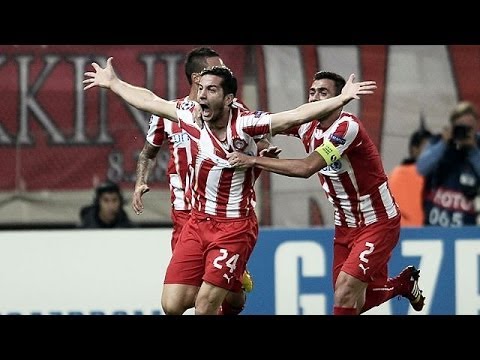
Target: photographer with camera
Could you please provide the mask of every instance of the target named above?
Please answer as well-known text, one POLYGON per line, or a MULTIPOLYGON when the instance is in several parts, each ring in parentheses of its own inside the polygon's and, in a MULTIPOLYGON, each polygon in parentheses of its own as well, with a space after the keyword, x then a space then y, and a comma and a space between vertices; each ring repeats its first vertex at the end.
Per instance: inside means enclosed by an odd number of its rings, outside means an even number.
POLYGON ((472 103, 464 101, 457 104, 450 115, 450 125, 444 128, 442 134, 434 136, 421 154, 417 161, 417 171, 425 177, 423 193, 423 203, 425 218, 425 225, 449 227, 456 227, 480 224, 480 133, 478 132, 479 118, 477 111, 472 103))

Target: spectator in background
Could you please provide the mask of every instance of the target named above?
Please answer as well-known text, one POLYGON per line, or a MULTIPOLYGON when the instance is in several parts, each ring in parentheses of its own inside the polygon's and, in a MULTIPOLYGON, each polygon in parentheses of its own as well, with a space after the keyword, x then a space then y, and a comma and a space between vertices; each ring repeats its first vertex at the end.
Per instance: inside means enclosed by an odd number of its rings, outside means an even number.
POLYGON ((124 202, 122 194, 119 187, 115 182, 107 181, 98 186, 95 190, 95 195, 93 204, 84 207, 80 210, 81 228, 128 228, 135 227, 128 217, 128 216, 123 207, 124 202))
POLYGON ((431 138, 432 133, 425 129, 422 122, 421 128, 411 134, 409 142, 409 157, 404 159, 401 164, 396 166, 389 175, 389 183, 392 194, 400 208, 401 218, 401 226, 422 226, 424 223, 424 217, 422 199, 422 195, 424 180, 423 176, 417 172, 416 163, 418 157, 431 138))
POLYGON ((458 227, 477 224, 480 209, 475 206, 475 198, 479 196, 480 182, 480 133, 478 132, 479 120, 478 112, 472 103, 464 101, 457 104, 450 115, 450 125, 444 128, 442 134, 434 136, 417 161, 417 171, 426 178, 423 195, 423 205, 425 217, 425 225, 431 225, 447 227, 458 227))

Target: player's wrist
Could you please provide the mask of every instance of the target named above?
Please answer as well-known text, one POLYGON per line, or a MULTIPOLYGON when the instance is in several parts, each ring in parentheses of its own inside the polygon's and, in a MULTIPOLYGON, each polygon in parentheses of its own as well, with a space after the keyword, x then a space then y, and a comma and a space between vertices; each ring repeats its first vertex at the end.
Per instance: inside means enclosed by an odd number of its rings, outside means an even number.
POLYGON ((112 91, 116 93, 118 93, 118 91, 121 86, 121 82, 119 78, 115 77, 116 78, 111 79, 108 84, 107 87, 108 88, 112 91))
POLYGON ((341 93, 343 94, 340 94, 340 99, 342 103, 342 105, 345 105, 349 103, 349 102, 354 98, 346 94, 341 93))

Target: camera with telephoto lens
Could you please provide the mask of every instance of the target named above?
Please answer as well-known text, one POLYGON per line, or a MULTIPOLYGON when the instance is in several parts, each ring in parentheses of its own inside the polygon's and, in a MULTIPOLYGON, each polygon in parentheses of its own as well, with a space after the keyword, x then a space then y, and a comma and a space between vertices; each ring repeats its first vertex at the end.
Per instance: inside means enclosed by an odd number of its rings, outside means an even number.
POLYGON ((455 140, 463 140, 467 138, 469 133, 470 132, 472 128, 466 125, 460 124, 456 125, 454 125, 452 132, 452 138, 455 140))

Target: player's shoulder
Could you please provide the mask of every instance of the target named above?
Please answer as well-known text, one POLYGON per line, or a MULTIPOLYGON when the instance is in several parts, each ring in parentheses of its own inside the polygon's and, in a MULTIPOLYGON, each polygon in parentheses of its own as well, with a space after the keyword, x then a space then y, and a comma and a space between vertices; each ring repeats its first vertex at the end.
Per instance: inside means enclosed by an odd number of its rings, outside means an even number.
POLYGON ((342 121, 347 121, 360 122, 360 120, 358 116, 350 112, 342 111, 339 117, 339 120, 342 121))
POLYGON ((360 136, 368 136, 366 130, 361 121, 355 114, 348 112, 342 112, 337 120, 336 119, 337 128, 341 128, 351 134, 354 134, 358 133, 363 135, 360 136))
POLYGON ((149 124, 152 125, 157 125, 163 123, 163 118, 155 114, 151 114, 149 120, 149 124))
POLYGON ((253 118, 251 119, 259 118, 266 115, 270 115, 272 113, 270 112, 258 110, 250 110, 238 109, 238 118, 253 118))
POLYGON ((176 108, 180 110, 191 110, 198 104, 197 102, 186 97, 186 98, 176 100, 175 102, 176 104, 176 108))
POLYGON ((232 103, 232 107, 240 110, 249 111, 249 109, 244 102, 239 99, 235 97, 232 103))
MULTIPOLYGON (((195 104, 191 104, 187 101, 189 101, 188 96, 184 97, 171 100, 168 100, 168 102, 175 105, 177 109, 186 110, 188 110, 190 107, 193 108, 195 104)), ((159 117, 158 115, 152 114, 150 116, 149 122, 152 126, 152 124, 156 124, 160 125, 164 123, 169 123, 169 121, 165 121, 165 118, 159 117)))

